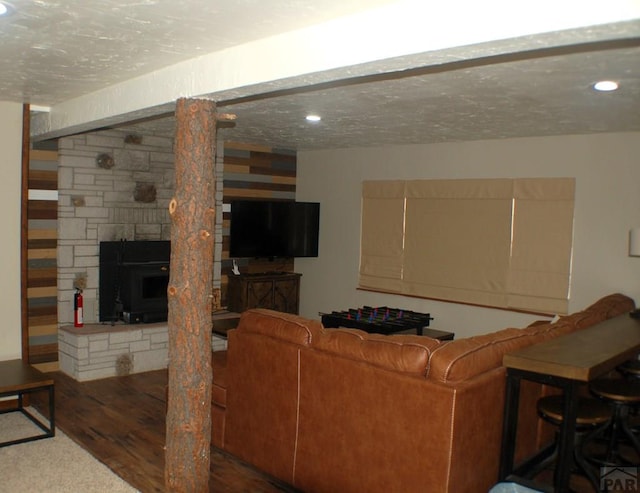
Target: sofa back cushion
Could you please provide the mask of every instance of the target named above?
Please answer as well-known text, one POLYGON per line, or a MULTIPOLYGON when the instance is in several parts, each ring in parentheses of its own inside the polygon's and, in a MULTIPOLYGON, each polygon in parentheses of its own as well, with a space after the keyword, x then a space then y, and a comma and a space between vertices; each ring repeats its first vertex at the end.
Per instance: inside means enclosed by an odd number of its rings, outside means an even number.
POLYGON ((604 297, 595 302, 584 310, 560 317, 556 322, 539 322, 532 324, 525 329, 523 329, 532 335, 536 334, 541 336, 540 342, 550 338, 559 336, 589 327, 632 310, 635 308, 635 303, 631 298, 619 293, 615 293, 604 297))
POLYGON ((574 332, 577 328, 573 321, 568 319, 563 318, 555 322, 550 322, 538 324, 532 324, 521 330, 534 338, 531 342, 533 344, 543 342, 547 340, 574 332))
POLYGON ((424 377, 432 351, 441 345, 441 341, 427 337, 411 335, 392 335, 370 334, 357 329, 325 329, 313 345, 314 348, 355 360, 360 360, 377 367, 398 372, 424 377))
POLYGON ((501 366, 503 357, 506 352, 512 351, 531 344, 535 339, 520 329, 508 328, 499 331, 487 334, 454 340, 435 349, 430 359, 426 377, 437 381, 453 383, 462 381, 496 367, 501 366))
POLYGON ((322 324, 318 321, 310 320, 296 315, 265 309, 251 309, 244 312, 241 316, 237 330, 244 332, 265 335, 273 338, 292 343, 307 346, 314 340, 322 330, 322 324))
POLYGON ((556 323, 535 322, 525 329, 510 328, 487 334, 453 341, 434 350, 428 368, 427 377, 444 382, 458 382, 501 365, 504 354, 526 346, 583 329, 631 310, 635 307, 634 300, 622 294, 616 293, 601 298, 583 311, 560 317, 556 323))

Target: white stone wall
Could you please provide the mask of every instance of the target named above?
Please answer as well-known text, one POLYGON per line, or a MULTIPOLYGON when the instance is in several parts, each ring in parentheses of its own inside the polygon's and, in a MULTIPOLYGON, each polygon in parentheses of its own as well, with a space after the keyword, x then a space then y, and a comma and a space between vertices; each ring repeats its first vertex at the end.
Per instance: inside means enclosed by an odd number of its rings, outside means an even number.
POLYGON ((73 323, 73 309, 74 281, 84 278, 86 286, 84 292, 84 323, 95 323, 98 319, 98 264, 99 242, 124 239, 131 240, 151 240, 170 239, 170 221, 168 213, 168 203, 173 194, 174 180, 174 165, 173 140, 165 137, 143 136, 139 144, 124 142, 128 133, 123 130, 108 130, 99 132, 68 137, 59 139, 58 264, 58 321, 60 326, 73 323), (157 192, 155 203, 135 202, 133 194, 137 183, 150 183, 155 185, 157 192), (97 166, 97 157, 105 153, 113 157, 114 165, 110 170, 97 166))

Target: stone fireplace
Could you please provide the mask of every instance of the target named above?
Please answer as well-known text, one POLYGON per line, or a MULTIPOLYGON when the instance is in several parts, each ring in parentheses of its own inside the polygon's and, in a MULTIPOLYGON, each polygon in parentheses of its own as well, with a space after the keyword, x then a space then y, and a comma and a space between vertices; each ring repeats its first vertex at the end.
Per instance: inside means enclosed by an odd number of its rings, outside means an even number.
MULTIPOLYGON (((170 240, 170 223, 168 204, 174 194, 174 161, 173 138, 162 135, 142 135, 131 128, 106 130, 61 138, 58 142, 58 212, 57 273, 58 295, 58 350, 60 369, 80 381, 166 367, 168 351, 167 326, 166 322, 126 324, 122 321, 101 323, 99 319, 100 294, 99 254, 101 241, 170 240), (83 289, 85 328, 73 328, 73 299, 76 285, 83 289)), ((296 156, 294 151, 234 143, 225 148, 223 141, 218 139, 215 168, 216 190, 215 202, 216 216, 213 273, 214 304, 224 304, 221 294, 227 276, 222 277, 224 154, 232 161, 227 186, 229 198, 275 197, 281 199, 295 199, 296 156)), ((239 259, 240 267, 248 272, 260 272, 273 265, 259 259, 239 259)), ((212 334, 212 346, 214 350, 226 349, 226 339, 212 334)), ((293 270, 293 260, 282 262, 281 270, 293 270)), ((221 318, 237 315, 221 310, 214 317, 221 318)), ((224 273, 231 272, 231 260, 225 259, 224 273)))
MULTIPOLYGON (((126 129, 101 131, 61 138, 58 143, 59 155, 58 246, 58 326, 73 324, 73 297, 76 285, 82 287, 84 299, 84 321, 88 324, 99 322, 99 245, 101 241, 138 240, 170 240, 170 226, 168 203, 173 195, 174 179, 174 162, 173 139, 163 136, 130 134, 126 129)), ((222 158, 216 161, 216 226, 215 237, 214 288, 220 288, 222 243, 222 158)), ((220 141, 218 149, 221 155, 222 145, 220 141)))
MULTIPOLYGON (((58 327, 59 364, 62 371, 80 381, 164 368, 168 361, 168 328, 166 322, 129 324, 122 320, 115 321, 99 320, 100 290, 100 242, 155 240, 170 240, 170 222, 168 207, 174 189, 174 155, 172 138, 150 135, 133 135, 125 130, 114 129, 62 138, 58 142, 59 173, 58 178, 58 327), (82 287, 84 299, 84 328, 73 328, 73 298, 76 287, 82 287)), ((220 289, 222 245, 222 209, 223 159, 216 158, 216 221, 213 274, 214 289, 220 289)), ((213 350, 225 349, 227 341, 212 335, 213 350)), ((222 141, 217 148, 222 155, 222 141)))

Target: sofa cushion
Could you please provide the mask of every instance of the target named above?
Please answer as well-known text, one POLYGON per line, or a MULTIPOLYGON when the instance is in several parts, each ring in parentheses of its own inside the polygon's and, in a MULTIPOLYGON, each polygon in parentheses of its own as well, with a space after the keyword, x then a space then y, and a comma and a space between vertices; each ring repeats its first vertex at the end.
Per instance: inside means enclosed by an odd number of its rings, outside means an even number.
POLYGON ((506 352, 515 350, 533 343, 534 338, 522 329, 508 328, 492 333, 460 339, 442 345, 434 350, 429 363, 427 373, 427 378, 442 382, 459 382, 477 375, 491 369, 502 365, 503 356, 506 352))
POLYGON ((322 329, 322 324, 318 321, 306 319, 297 315, 291 314, 265 309, 251 309, 244 312, 241 316, 239 324, 236 330, 264 335, 292 343, 308 346, 322 329))
POLYGON ((441 341, 424 336, 406 335, 392 335, 372 334, 356 329, 348 329, 325 329, 312 346, 317 349, 356 360, 360 360, 377 367, 399 372, 421 376, 425 375, 428 362, 433 349, 442 345, 441 341))

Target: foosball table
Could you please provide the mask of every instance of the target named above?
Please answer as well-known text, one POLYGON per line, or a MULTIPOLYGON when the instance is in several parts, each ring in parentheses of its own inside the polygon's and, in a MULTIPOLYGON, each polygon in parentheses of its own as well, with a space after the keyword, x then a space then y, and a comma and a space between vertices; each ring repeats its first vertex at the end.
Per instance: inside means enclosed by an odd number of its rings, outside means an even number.
POLYGON ((364 306, 362 307, 328 313, 321 313, 321 322, 325 328, 355 328, 371 333, 390 334, 415 330, 416 334, 422 335, 441 340, 451 340, 455 337, 453 333, 428 328, 433 317, 426 313, 422 313, 384 306, 376 307, 364 306))

